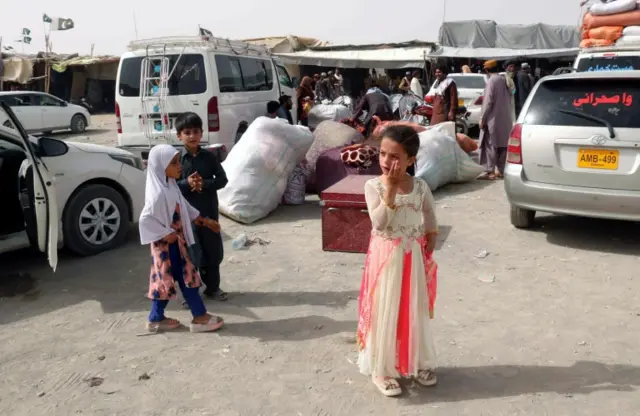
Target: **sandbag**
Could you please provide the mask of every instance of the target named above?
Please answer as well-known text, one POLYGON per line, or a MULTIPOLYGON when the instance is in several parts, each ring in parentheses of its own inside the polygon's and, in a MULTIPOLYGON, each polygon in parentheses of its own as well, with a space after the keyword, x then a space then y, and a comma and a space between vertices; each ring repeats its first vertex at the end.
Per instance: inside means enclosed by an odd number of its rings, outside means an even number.
POLYGON ((455 122, 446 122, 437 125, 419 134, 420 140, 420 147, 417 155, 415 176, 421 178, 426 181, 432 191, 449 183, 455 183, 466 182, 474 179, 483 172, 483 168, 472 160, 470 156, 465 153, 455 140, 455 122))
POLYGON ((627 12, 636 9, 637 5, 637 0, 617 0, 606 3, 598 2, 592 4, 589 8, 589 12, 595 16, 600 16, 617 14, 627 12))
POLYGON ((611 15, 597 16, 590 13, 586 13, 583 19, 583 29, 588 30, 594 28, 606 26, 633 26, 640 25, 640 10, 633 10, 627 12, 611 15))
POLYGON ((312 107, 308 115, 308 124, 310 128, 315 128, 324 121, 339 121, 351 116, 349 109, 343 105, 339 104, 317 104, 312 107))
POLYGON ((315 139, 306 154, 307 188, 310 193, 315 192, 314 186, 315 180, 316 163, 320 155, 328 149, 339 148, 352 144, 361 143, 365 141, 364 136, 354 129, 344 124, 333 121, 324 121, 318 125, 313 134, 315 139))
POLYGON ((282 199, 286 188, 288 179, 297 165, 303 160, 313 141, 313 135, 308 128, 301 126, 293 126, 283 119, 272 119, 265 117, 259 117, 249 127, 240 140, 232 149, 222 165, 228 177, 228 183, 226 187, 218 191, 220 213, 238 222, 249 224, 265 217, 276 208, 282 199))
POLYGON ((624 35, 619 39, 617 40, 616 45, 640 45, 640 36, 630 36, 624 35))
POLYGON ((302 166, 298 165, 294 169, 287 182, 287 186, 283 198, 283 202, 288 205, 300 205, 305 202, 306 192, 306 177, 302 166))
POLYGON ((622 35, 625 36, 640 36, 640 26, 630 26, 623 28, 622 35))
POLYGON ((604 26, 602 27, 594 28, 582 33, 586 33, 586 39, 596 39, 607 40, 615 42, 617 40, 623 35, 623 31, 624 27, 620 26, 604 26))
POLYGON ((598 39, 583 39, 580 43, 579 47, 582 48, 605 46, 613 45, 615 43, 614 42, 610 40, 598 39))

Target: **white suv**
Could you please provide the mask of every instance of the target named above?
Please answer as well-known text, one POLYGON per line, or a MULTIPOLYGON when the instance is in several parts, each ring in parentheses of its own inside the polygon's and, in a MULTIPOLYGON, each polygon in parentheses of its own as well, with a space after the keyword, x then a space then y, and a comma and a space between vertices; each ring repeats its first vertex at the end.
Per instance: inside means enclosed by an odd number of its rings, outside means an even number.
POLYGON ((2 109, 15 128, 0 127, 0 205, 2 212, 0 224, 0 253, 26 247, 30 244, 48 252, 51 265, 55 268, 57 247, 61 242, 69 249, 79 255, 91 255, 116 247, 124 241, 132 221, 138 218, 144 203, 145 174, 141 159, 123 150, 90 144, 67 142, 46 137, 37 138, 27 135, 18 119, 6 103, 0 103, 2 109))

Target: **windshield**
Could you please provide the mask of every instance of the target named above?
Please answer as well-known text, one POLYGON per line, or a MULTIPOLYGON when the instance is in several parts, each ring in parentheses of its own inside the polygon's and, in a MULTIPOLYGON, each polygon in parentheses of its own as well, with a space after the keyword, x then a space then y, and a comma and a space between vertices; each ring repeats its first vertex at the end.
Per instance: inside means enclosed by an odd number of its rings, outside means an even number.
POLYGON ((462 88, 467 89, 485 89, 485 76, 464 76, 460 75, 456 76, 452 75, 449 75, 449 79, 450 78, 454 80, 458 89, 462 88))
POLYGON ((613 71, 636 70, 640 70, 640 56, 626 56, 614 55, 616 56, 604 57, 605 56, 597 57, 585 57, 579 58, 577 65, 575 66, 577 72, 592 72, 613 71))
POLYGON ((530 125, 566 126, 593 127, 602 127, 602 123, 592 119, 577 117, 571 113, 579 113, 606 121, 614 127, 631 128, 640 128, 640 119, 637 115, 640 110, 640 79, 558 79, 550 81, 542 82, 536 90, 528 108, 523 123, 530 125))

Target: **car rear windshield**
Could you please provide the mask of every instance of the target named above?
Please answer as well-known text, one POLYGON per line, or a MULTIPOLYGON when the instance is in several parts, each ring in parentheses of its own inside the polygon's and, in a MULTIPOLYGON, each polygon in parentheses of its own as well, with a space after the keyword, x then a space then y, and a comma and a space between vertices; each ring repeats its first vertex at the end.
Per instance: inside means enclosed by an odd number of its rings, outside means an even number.
POLYGON ((638 56, 624 56, 618 55, 607 57, 583 57, 579 59, 576 68, 577 72, 592 72, 613 71, 636 70, 640 70, 640 51, 638 56))
POLYGON ((448 76, 454 80, 458 89, 462 88, 469 89, 485 89, 485 80, 484 76, 448 76))
POLYGON ((599 118, 608 121, 614 127, 623 127, 636 128, 640 127, 640 79, 558 79, 540 83, 531 101, 524 119, 524 124, 532 125, 602 127, 601 123, 572 115, 565 112, 581 113, 599 118))
MULTIPOLYGON (((174 55, 165 55, 169 60, 169 72, 173 71, 172 75, 168 82, 169 96, 201 94, 206 92, 207 88, 206 74, 203 56, 199 54, 176 54, 174 55)), ((141 68, 143 57, 131 57, 122 60, 120 71, 120 75, 118 89, 120 96, 127 97, 140 97, 141 68)))

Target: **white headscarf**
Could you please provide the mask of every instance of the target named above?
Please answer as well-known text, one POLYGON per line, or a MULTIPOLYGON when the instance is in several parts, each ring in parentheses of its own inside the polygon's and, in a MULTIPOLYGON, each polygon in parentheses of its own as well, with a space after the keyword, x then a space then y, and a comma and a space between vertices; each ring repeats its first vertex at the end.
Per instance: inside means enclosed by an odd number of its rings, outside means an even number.
POLYGON ((161 239, 174 232, 171 226, 176 205, 180 204, 180 211, 183 221, 183 230, 187 245, 194 245, 194 240, 191 222, 199 216, 199 212, 184 199, 175 179, 166 177, 165 170, 179 150, 169 145, 155 145, 149 153, 145 194, 145 205, 139 218, 139 230, 142 245, 150 244, 161 239))

